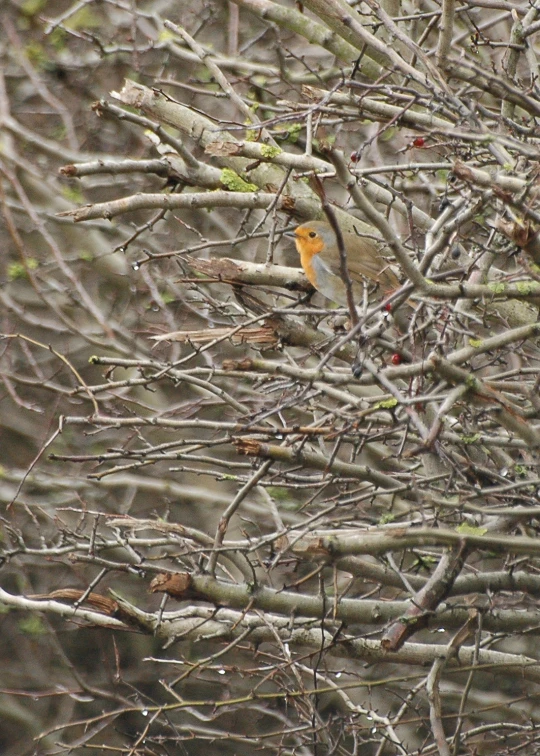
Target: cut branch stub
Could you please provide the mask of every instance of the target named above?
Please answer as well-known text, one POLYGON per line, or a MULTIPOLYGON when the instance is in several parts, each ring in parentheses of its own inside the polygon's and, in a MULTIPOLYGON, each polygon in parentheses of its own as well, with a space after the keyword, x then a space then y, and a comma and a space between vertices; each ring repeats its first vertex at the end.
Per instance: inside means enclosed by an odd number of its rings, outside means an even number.
POLYGON ((192 582, 191 575, 185 572, 175 573, 164 572, 159 574, 151 581, 149 589, 151 593, 165 593, 171 597, 179 600, 183 600, 189 598, 195 598, 196 592, 192 590, 192 582))

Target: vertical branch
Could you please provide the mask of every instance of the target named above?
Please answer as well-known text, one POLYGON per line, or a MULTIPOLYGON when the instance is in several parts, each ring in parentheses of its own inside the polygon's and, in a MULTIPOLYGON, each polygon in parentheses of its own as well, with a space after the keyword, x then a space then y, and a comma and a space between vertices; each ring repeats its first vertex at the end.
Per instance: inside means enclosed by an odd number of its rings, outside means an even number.
MULTIPOLYGON (((525 41, 525 31, 537 18, 540 11, 538 0, 535 1, 522 22, 516 10, 512 9, 513 26, 512 27, 509 41, 510 47, 508 54, 506 66, 506 74, 511 81, 514 81, 516 75, 519 58, 522 52, 522 48, 524 44, 531 71, 531 79, 536 85, 535 76, 538 72, 538 67, 536 57, 533 46, 528 42, 525 41)), ((503 99, 501 111, 502 116, 513 119, 516 106, 507 99, 503 99)))
POLYGON ((239 30, 239 6, 230 0, 229 1, 227 6, 228 12, 228 55, 235 58, 238 54, 239 30))
MULTIPOLYGON (((513 8, 512 13, 513 23, 510 35, 509 44, 509 49, 506 64, 506 73, 509 80, 514 81, 516 75, 518 62, 520 55, 520 47, 523 42, 523 25, 517 13, 513 8)), ((501 115, 505 118, 513 119, 516 106, 507 99, 502 99, 501 115)))
POLYGON ((314 174, 313 179, 314 189, 320 198, 323 210, 335 235, 339 253, 340 265, 340 275, 345 285, 347 302, 351 323, 353 328, 358 325, 359 321, 353 290, 352 281, 350 277, 347 262, 347 254, 342 233, 334 211, 327 199, 322 183, 318 176, 314 174))
POLYGON ((442 722, 442 715, 440 691, 440 678, 445 665, 445 659, 439 658, 434 662, 427 678, 426 687, 428 695, 430 714, 430 720, 433 736, 438 750, 439 756, 450 756, 450 749, 447 742, 442 722))
POLYGON ((445 70, 448 57, 451 49, 452 43, 456 2, 455 0, 443 0, 442 7, 442 12, 440 26, 440 31, 436 56, 436 62, 441 71, 445 70))

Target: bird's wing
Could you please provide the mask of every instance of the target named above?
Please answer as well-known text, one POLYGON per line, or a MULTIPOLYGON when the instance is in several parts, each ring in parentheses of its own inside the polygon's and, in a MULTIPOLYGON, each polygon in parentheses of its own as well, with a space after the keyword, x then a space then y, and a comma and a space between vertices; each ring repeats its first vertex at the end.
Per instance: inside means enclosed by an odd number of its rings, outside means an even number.
MULTIPOLYGON (((378 251, 375 245, 370 245, 370 250, 371 254, 362 258, 362 260, 352 259, 351 254, 347 258, 347 264, 352 282, 365 284, 366 279, 380 285, 384 291, 388 291, 398 288, 400 284, 398 278, 390 267, 389 263, 378 251)), ((330 266, 332 271, 335 275, 340 276, 340 265, 339 264, 330 266)))

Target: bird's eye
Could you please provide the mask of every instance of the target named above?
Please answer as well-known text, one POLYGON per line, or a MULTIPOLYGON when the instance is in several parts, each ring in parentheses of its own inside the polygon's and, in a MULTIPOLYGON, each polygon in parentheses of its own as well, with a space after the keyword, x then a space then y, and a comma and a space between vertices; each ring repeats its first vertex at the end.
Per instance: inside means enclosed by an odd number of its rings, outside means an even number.
POLYGON ((309 231, 309 237, 311 238, 315 238, 317 235, 315 231, 311 231, 310 233, 309 231))

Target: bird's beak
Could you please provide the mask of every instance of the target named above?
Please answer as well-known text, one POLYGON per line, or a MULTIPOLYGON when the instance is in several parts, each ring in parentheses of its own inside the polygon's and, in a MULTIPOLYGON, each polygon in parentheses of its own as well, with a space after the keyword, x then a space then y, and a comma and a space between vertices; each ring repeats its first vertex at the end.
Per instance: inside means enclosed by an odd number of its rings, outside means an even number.
POLYGON ((292 231, 288 231, 283 234, 286 238, 294 240, 296 239, 296 234, 292 231))

